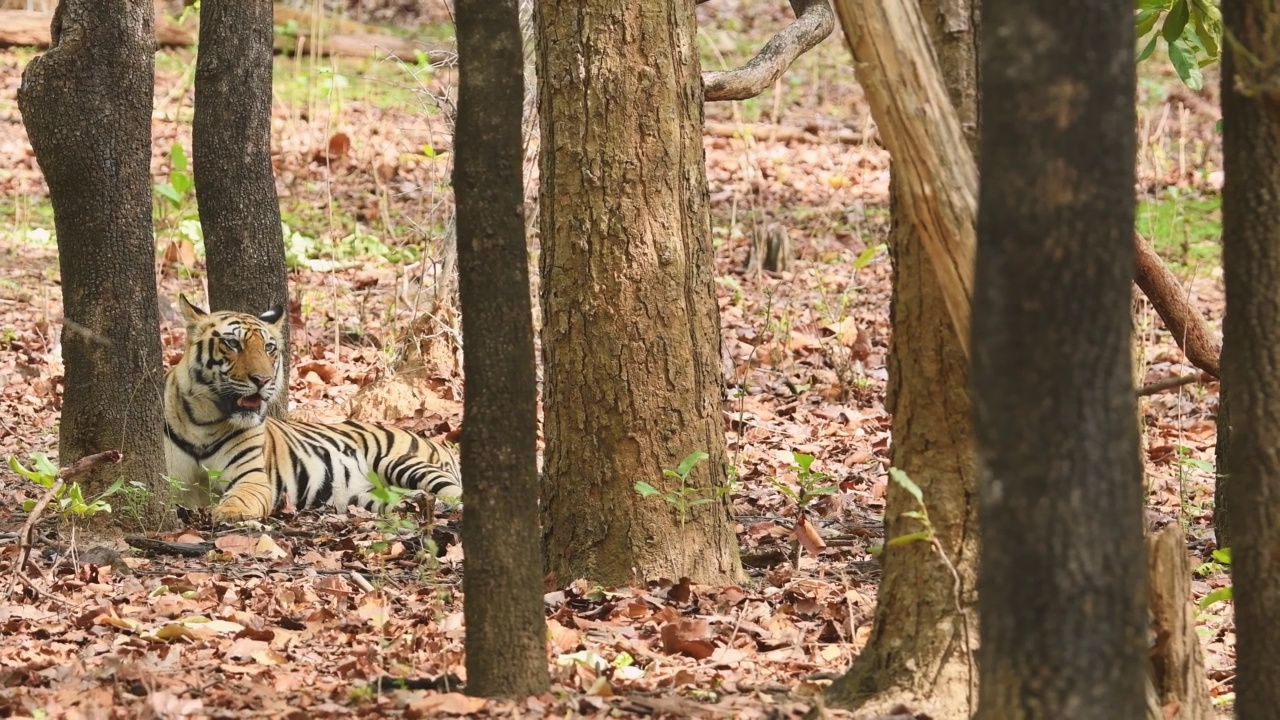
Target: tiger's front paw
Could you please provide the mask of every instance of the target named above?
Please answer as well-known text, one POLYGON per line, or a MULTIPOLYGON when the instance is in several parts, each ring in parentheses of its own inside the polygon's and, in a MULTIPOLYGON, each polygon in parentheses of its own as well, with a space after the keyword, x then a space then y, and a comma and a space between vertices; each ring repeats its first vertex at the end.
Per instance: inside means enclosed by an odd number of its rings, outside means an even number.
POLYGON ((211 511, 212 519, 218 523, 232 523, 245 520, 264 518, 267 514, 250 508, 243 500, 233 496, 225 496, 211 511))

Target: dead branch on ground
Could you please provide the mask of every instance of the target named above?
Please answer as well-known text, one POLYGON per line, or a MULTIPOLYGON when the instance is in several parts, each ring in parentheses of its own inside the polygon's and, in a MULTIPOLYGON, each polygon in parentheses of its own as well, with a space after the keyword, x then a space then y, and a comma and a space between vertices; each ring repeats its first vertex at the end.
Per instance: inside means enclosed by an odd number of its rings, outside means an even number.
POLYGON ((797 18, 766 43, 756 55, 742 67, 727 71, 709 71, 702 73, 705 101, 742 100, 756 96, 775 83, 799 56, 811 49, 828 36, 834 30, 835 20, 828 0, 789 0, 797 18))
POLYGON ((44 510, 63 488, 67 481, 107 464, 119 463, 123 457, 118 450, 110 450, 85 456, 71 465, 60 470, 55 481, 45 492, 33 507, 19 532, 19 551, 17 560, 12 569, 15 576, 15 583, 11 584, 8 593, 12 594, 19 582, 44 596, 61 601, 36 587, 25 571, 33 546, 34 531, 44 510))
POLYGON ((1136 391, 1137 396, 1148 396, 1168 390, 1199 382, 1207 382, 1217 379, 1205 372, 1194 373, 1166 378, 1143 386, 1136 391))

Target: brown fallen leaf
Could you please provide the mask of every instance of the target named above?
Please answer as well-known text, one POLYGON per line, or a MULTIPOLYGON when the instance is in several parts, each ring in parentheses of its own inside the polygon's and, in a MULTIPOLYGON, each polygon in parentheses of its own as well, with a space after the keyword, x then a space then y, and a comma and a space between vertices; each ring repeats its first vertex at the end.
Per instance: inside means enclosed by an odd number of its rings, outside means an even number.
POLYGON ((795 538, 806 550, 816 557, 826 547, 825 543, 812 524, 803 513, 798 516, 793 534, 795 538))
POLYGON ((715 646, 710 640, 710 629, 708 621, 703 618, 682 618, 676 621, 662 626, 660 636, 663 650, 670 654, 684 654, 699 660, 709 658, 715 651, 715 646))
POLYGON ((417 700, 411 701, 406 708, 404 716, 410 720, 415 720, 442 715, 467 715, 474 714, 484 709, 488 702, 485 698, 472 697, 459 693, 430 693, 417 700))

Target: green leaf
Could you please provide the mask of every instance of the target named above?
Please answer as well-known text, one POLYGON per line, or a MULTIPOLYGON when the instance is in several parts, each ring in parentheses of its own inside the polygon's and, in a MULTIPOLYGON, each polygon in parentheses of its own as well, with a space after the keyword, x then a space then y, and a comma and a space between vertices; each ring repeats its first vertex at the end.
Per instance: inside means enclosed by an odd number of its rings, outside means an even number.
POLYGON ((1140 38, 1145 36, 1151 32, 1160 16, 1163 12, 1163 8, 1151 8, 1140 11, 1135 18, 1135 37, 1140 38))
POLYGON ((1160 34, 1171 44, 1180 38, 1189 19, 1189 12, 1187 0, 1176 0, 1165 18, 1160 34))
POLYGON ((1169 4, 1169 0, 1136 0, 1135 9, 1140 10, 1158 9, 1163 9, 1167 8, 1169 4))
POLYGON ((911 494, 919 504, 923 504, 923 494, 921 489, 908 477, 906 473, 897 468, 890 467, 889 472, 890 478, 897 484, 911 494))
POLYGON ((429 158, 434 158, 437 154, 434 148, 431 144, 424 144, 422 147, 422 154, 429 158))
POLYGON ((125 482, 124 476, 120 477, 107 488, 99 497, 104 498, 108 497, 120 491, 123 487, 125 482))
POLYGON ((1145 47, 1137 57, 1136 62, 1141 63, 1152 55, 1156 47, 1159 36, 1158 34, 1153 34, 1145 47))
POLYGON ((644 497, 648 497, 661 494, 659 490, 658 490, 648 483, 641 481, 639 481, 634 484, 635 491, 644 497))
POLYGON ((25 512, 30 513, 34 508, 37 503, 37 501, 33 499, 27 499, 22 502, 22 508, 25 512))
POLYGON ((859 270, 867 266, 880 252, 887 247, 884 243, 866 247, 855 260, 853 264, 854 270, 859 270))
POLYGON ((811 466, 815 459, 814 456, 802 453, 793 452, 793 461, 800 471, 802 473, 808 473, 811 466))
POLYGON ((1208 0, 1192 0, 1191 15, 1194 21, 1196 35, 1207 53, 1214 61, 1220 57, 1220 41, 1222 34, 1222 17, 1219 8, 1212 2, 1208 0))
POLYGON ((696 450, 688 455, 680 464, 676 470, 677 474, 681 477, 686 477, 694 466, 699 462, 708 458, 708 453, 700 450, 696 450))
POLYGON ((905 511, 900 513, 900 517, 904 517, 923 521, 927 519, 926 515, 918 511, 905 511))
POLYGON ((48 458, 44 453, 37 453, 33 455, 34 463, 36 470, 55 479, 58 474, 58 469, 48 458))
POLYGON ((185 195, 193 188, 194 184, 192 176, 185 172, 174 171, 169 174, 170 184, 176 192, 181 195, 185 195))
POLYGON ((886 542, 886 546, 896 546, 930 539, 930 533, 923 531, 911 533, 893 538, 886 542))
POLYGON ((1199 603, 1200 609, 1205 609, 1216 603, 1222 602, 1233 599, 1233 586, 1226 586, 1212 591, 1204 596, 1199 603))
POLYGON ((807 495, 817 497, 817 496, 832 495, 838 493, 838 488, 831 486, 825 486, 805 491, 807 495))
POLYGON ((1194 51, 1181 39, 1168 44, 1169 58, 1180 78, 1189 89, 1199 91, 1203 86, 1203 76, 1195 60, 1194 51))
POLYGON ((182 145, 175 142, 171 148, 170 157, 172 168, 178 171, 186 171, 189 166, 188 157, 186 152, 182 145))
POLYGON ((167 199, 176 206, 182 204, 182 195, 169 183, 158 183, 153 186, 156 193, 167 199))
POLYGON ((1232 561, 1231 548, 1220 548, 1212 551, 1212 557, 1220 563, 1226 565, 1230 565, 1232 561))

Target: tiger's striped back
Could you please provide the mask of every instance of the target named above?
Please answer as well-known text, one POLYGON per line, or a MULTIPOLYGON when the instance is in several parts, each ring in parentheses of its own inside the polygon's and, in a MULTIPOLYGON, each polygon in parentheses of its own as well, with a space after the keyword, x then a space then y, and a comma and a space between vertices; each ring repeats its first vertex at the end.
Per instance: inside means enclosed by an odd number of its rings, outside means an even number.
POLYGON ((368 475, 372 472, 390 485, 446 497, 461 496, 461 479, 457 449, 452 443, 427 439, 395 427, 352 421, 330 424, 278 420, 266 416, 267 405, 285 388, 283 358, 279 348, 283 314, 277 309, 259 316, 228 312, 205 313, 180 297, 180 303, 188 325, 185 357, 167 373, 165 390, 166 458, 169 474, 189 485, 208 486, 209 471, 216 471, 224 492, 213 512, 215 519, 224 521, 267 516, 286 498, 299 509, 329 506, 342 510, 353 504, 374 510, 380 504, 368 475))

